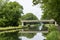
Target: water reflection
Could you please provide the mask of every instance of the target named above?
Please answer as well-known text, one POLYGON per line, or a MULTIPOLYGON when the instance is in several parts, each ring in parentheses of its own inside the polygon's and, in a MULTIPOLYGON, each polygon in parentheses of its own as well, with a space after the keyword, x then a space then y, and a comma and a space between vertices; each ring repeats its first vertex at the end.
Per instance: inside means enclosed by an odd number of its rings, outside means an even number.
POLYGON ((29 38, 22 36, 18 38, 21 38, 23 40, 42 40, 46 39, 43 35, 42 37, 42 33, 37 33, 33 38, 29 38))
MULTIPOLYGON (((19 38, 23 40, 42 40, 46 39, 41 32, 39 33, 38 33, 32 38, 28 38, 24 36, 20 36, 19 38)), ((39 25, 39 30, 41 30, 43 26, 43 23, 41 23, 40 27, 39 25)))
POLYGON ((39 25, 39 30, 41 30, 44 24, 42 22, 40 26, 39 25))

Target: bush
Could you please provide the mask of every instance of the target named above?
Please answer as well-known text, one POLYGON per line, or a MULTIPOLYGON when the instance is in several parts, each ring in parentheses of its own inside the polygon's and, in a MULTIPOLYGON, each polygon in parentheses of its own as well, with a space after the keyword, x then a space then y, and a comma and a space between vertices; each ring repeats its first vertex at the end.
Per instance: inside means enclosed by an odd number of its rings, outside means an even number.
POLYGON ((18 37, 18 32, 12 32, 8 33, 0 33, 0 40, 19 40, 18 37))
POLYGON ((45 24, 46 27, 48 27, 48 31, 51 32, 52 31, 56 31, 57 29, 55 25, 53 24, 45 24))
POLYGON ((59 36, 60 38, 60 35, 58 31, 53 31, 51 32, 47 35, 47 39, 45 40, 60 40, 59 36))
POLYGON ((47 39, 45 40, 60 40, 60 33, 57 29, 55 25, 51 24, 49 24, 48 27, 49 32, 47 36, 47 39))

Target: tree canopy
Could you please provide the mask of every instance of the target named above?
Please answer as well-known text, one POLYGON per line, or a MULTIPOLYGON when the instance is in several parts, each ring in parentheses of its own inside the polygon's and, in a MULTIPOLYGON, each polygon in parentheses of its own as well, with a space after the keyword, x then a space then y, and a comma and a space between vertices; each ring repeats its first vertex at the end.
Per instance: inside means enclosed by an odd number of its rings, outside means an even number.
POLYGON ((41 7, 43 11, 42 19, 52 19, 56 20, 59 25, 60 23, 60 0, 33 0, 33 2, 35 5, 40 3, 41 5, 41 7))
POLYGON ((17 26, 18 24, 19 18, 21 17, 21 13, 23 13, 22 9, 23 11, 23 8, 19 3, 15 2, 8 2, 3 6, 1 7, 0 12, 0 26, 17 26))
MULTIPOLYGON (((0 27, 5 27, 14 26, 18 26, 19 24, 18 23, 19 19, 21 16, 22 12, 23 13, 22 9, 23 11, 23 8, 19 3, 15 2, 8 2, 8 0, 1 0, 0 3, 1 3, 0 6, 0 27)), ((4 33, 6 32, 2 33, 0 33, 0 40, 21 40, 17 37, 20 37, 18 35, 18 31, 16 31, 12 32, 4 33)), ((1 30, 0 29, 0 31, 1 31, 1 30)), ((7 31, 8 31, 8 30, 7 29, 7 31)))
MULTIPOLYGON (((48 19, 54 19, 60 25, 60 0, 33 0, 33 4, 37 5, 37 4, 41 4, 41 8, 44 11, 42 12, 43 14, 41 19, 44 19, 44 20, 46 19, 47 21, 48 19)), ((48 33, 47 38, 46 40, 60 40, 60 32, 58 30, 56 30, 54 28, 51 29, 51 30, 49 29, 52 32, 48 33), (53 29, 53 30, 52 29, 53 29), (53 31, 54 30, 54 31, 53 31)), ((52 27, 54 27, 52 26, 52 27)))
POLYGON ((20 18, 23 20, 38 20, 38 18, 32 13, 28 13, 24 15, 20 18))
POLYGON ((10 0, 0 0, 0 8, 8 2, 10 0))

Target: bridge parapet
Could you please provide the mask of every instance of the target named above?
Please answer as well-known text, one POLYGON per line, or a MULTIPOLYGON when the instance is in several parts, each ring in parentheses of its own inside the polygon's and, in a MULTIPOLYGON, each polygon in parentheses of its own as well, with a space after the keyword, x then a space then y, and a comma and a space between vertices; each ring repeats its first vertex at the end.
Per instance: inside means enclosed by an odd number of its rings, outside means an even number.
POLYGON ((57 27, 57 24, 55 20, 21 20, 22 24, 22 26, 26 25, 27 24, 31 24, 35 23, 40 24, 38 23, 49 24, 55 24, 57 27))

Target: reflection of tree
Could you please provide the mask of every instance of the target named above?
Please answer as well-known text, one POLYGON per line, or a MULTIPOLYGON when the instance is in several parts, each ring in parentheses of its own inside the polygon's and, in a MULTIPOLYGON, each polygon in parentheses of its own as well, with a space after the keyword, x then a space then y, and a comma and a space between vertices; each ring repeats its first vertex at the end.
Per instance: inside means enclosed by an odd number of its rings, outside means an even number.
POLYGON ((28 38, 32 38, 37 34, 35 33, 21 33, 18 35, 22 36, 26 36, 28 38))
POLYGON ((44 31, 48 31, 48 27, 47 27, 44 25, 43 25, 41 30, 44 31))
POLYGON ((32 31, 38 31, 39 29, 40 24, 31 24, 33 25, 28 24, 23 27, 25 31, 29 31, 27 30, 32 31))

